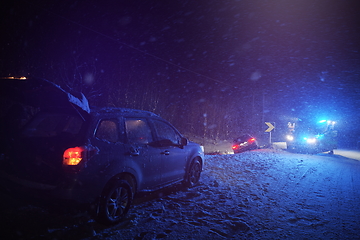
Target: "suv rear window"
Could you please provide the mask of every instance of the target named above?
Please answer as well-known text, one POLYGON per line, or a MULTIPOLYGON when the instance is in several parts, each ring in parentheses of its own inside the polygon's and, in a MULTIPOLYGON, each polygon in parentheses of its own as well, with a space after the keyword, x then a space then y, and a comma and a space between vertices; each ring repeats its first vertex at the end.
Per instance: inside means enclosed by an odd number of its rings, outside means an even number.
POLYGON ((83 120, 78 116, 60 113, 41 113, 36 116, 25 128, 22 135, 28 137, 55 137, 59 135, 64 133, 68 133, 74 135, 78 134, 83 124, 83 120))
POLYGON ((95 136, 100 139, 111 142, 116 142, 119 140, 118 135, 118 130, 117 125, 115 120, 102 120, 99 125, 95 136))

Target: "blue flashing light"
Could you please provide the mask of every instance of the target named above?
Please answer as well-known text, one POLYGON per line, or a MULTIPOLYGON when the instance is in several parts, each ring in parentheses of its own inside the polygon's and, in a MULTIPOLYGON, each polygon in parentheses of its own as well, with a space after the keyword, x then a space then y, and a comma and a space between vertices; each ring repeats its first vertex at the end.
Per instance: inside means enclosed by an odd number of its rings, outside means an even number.
POLYGON ((326 120, 323 120, 319 121, 319 123, 324 123, 328 121, 326 120))
POLYGON ((315 138, 322 139, 324 136, 325 135, 319 134, 315 136, 315 138))

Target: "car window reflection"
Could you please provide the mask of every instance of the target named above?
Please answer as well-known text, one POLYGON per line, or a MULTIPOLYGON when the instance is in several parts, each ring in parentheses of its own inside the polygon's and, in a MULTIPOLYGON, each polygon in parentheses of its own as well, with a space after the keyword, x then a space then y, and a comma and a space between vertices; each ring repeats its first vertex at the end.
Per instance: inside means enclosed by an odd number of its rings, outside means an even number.
POLYGON ((125 121, 126 133, 129 144, 130 143, 147 144, 153 141, 151 130, 148 124, 145 119, 141 119, 127 118, 125 121))

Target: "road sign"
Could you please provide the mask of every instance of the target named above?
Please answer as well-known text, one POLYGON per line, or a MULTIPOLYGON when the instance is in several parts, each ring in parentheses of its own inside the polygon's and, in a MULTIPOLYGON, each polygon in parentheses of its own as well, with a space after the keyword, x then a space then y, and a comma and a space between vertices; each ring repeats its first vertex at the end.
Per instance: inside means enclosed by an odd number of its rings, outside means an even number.
POLYGON ((272 123, 268 122, 265 122, 265 123, 268 127, 269 128, 264 131, 266 132, 271 132, 275 127, 272 123))

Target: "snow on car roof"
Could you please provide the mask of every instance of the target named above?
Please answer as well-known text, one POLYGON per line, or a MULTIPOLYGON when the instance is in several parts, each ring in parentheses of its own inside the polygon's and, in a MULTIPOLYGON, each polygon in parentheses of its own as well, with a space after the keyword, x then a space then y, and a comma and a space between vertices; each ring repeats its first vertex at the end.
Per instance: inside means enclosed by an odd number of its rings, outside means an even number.
POLYGON ((70 102, 78 106, 85 111, 89 113, 90 113, 90 109, 89 104, 87 98, 83 95, 85 94, 80 93, 81 97, 81 99, 69 93, 68 92, 68 96, 69 102, 70 102))
POLYGON ((92 108, 91 110, 92 112, 101 113, 124 113, 137 115, 141 115, 143 116, 144 114, 148 116, 156 117, 160 117, 160 116, 154 113, 149 111, 136 109, 126 108, 109 107, 105 107, 103 108, 92 108))

